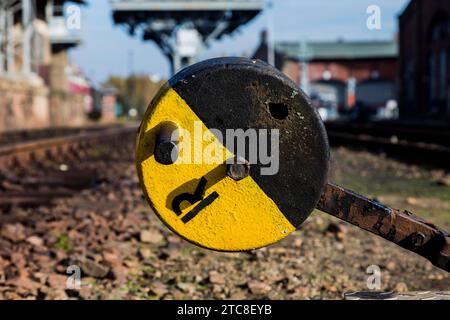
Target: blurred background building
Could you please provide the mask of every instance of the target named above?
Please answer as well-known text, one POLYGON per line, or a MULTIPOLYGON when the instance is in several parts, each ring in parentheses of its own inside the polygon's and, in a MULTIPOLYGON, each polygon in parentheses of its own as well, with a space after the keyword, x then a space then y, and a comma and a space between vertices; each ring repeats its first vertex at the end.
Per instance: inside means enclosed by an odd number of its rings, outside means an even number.
POLYGON ((65 9, 69 3, 84 4, 83 0, 47 0, 7 0, 1 2, 0 11, 0 130, 11 130, 36 128, 52 126, 78 125, 83 123, 85 118, 85 111, 89 109, 91 101, 89 93, 89 83, 80 70, 70 64, 67 53, 69 49, 80 44, 81 36, 79 30, 71 30, 67 22, 68 18, 65 9))
MULTIPOLYGON (((340 117, 358 117, 364 112, 364 118, 377 119, 400 117, 405 120, 430 121, 450 119, 450 1, 442 0, 432 0, 428 1, 412 0, 399 16, 399 36, 391 41, 331 41, 327 42, 305 41, 278 42, 274 45, 275 51, 275 65, 287 75, 311 96, 313 104, 320 108, 325 119, 340 117)), ((268 61, 270 44, 266 32, 263 32, 260 45, 252 57, 268 61)))
MULTIPOLYGON (((340 40, 327 42, 277 42, 275 46, 276 66, 286 74, 312 98, 313 102, 319 107, 327 110, 327 118, 348 114, 358 104, 363 105, 370 113, 375 115, 385 108, 387 104, 395 101, 397 96, 398 50, 396 41, 349 41, 340 40)), ((254 58, 267 60, 267 34, 263 32, 260 46, 254 54, 254 58)))
MULTIPOLYGON (((318 109, 324 120, 343 119, 394 119, 399 117, 403 119, 450 119, 450 0, 412 0, 399 17, 399 34, 390 40, 338 40, 320 41, 299 39, 295 41, 275 41, 271 26, 275 21, 268 23, 253 57, 272 63, 287 75, 310 96, 313 104, 318 109)), ((80 68, 71 63, 68 52, 82 43, 81 13, 80 6, 87 4, 85 0, 1 0, 0 5, 0 131, 55 126, 81 125, 93 119, 111 122, 124 115, 138 120, 164 80, 147 73, 135 73, 131 66, 127 76, 120 77, 111 75, 100 83, 93 84, 80 68)), ((198 61, 207 47, 214 41, 235 33, 265 10, 271 11, 269 0, 105 0, 112 22, 123 28, 131 35, 137 35, 144 41, 153 41, 167 58, 173 72, 198 61)), ((97 48, 89 54, 97 58, 97 48)), ((134 54, 130 49, 130 66, 134 54)))
POLYGON ((70 62, 68 54, 69 49, 79 46, 82 42, 81 25, 82 21, 80 6, 87 3, 83 0, 2 0, 0 4, 0 131, 40 128, 54 126, 77 126, 86 124, 89 114, 93 112, 95 100, 92 94, 92 84, 83 73, 81 69, 70 62))
POLYGON ((400 75, 401 79, 400 92, 401 110, 402 116, 409 118, 415 117, 450 118, 450 0, 434 0, 428 1, 412 0, 400 17, 400 75))

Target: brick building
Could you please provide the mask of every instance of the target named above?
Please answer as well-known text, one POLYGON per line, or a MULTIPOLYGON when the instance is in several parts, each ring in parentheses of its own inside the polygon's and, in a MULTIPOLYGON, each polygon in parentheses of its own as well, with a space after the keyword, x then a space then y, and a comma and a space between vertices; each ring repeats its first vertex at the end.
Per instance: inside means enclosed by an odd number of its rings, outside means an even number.
POLYGON ((84 4, 85 0, 12 0, 10 1, 0 1, 0 131, 28 129, 52 126, 82 125, 86 118, 85 109, 88 102, 89 95, 79 90, 73 90, 73 84, 79 82, 81 76, 72 74, 67 50, 81 44, 80 32, 69 30, 66 25, 67 18, 65 8, 67 4, 75 3, 79 5, 84 4))
MULTIPOLYGON (((276 43, 276 67, 281 70, 310 95, 319 95, 326 100, 333 100, 338 106, 341 111, 347 110, 353 107, 357 101, 368 107, 376 108, 385 105, 388 100, 396 100, 397 95, 398 55, 398 49, 396 41, 336 41, 334 42, 282 42, 276 43)), ((254 58, 267 61, 267 45, 263 35, 261 45, 255 53, 254 58)))
POLYGON ((412 0, 399 18, 400 38, 400 76, 401 80, 400 91, 400 104, 402 117, 421 117, 425 116, 435 118, 450 117, 450 0, 412 0))

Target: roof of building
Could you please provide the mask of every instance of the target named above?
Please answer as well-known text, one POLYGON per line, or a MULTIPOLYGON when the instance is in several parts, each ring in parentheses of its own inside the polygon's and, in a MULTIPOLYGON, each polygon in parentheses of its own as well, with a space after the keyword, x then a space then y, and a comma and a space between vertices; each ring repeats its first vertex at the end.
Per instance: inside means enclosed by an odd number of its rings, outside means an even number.
POLYGON ((280 42, 276 43, 276 50, 282 53, 292 59, 299 59, 300 51, 306 52, 306 56, 311 60, 315 60, 358 59, 392 58, 398 57, 398 43, 395 41, 335 41, 333 42, 307 42, 302 44, 301 42, 280 42))

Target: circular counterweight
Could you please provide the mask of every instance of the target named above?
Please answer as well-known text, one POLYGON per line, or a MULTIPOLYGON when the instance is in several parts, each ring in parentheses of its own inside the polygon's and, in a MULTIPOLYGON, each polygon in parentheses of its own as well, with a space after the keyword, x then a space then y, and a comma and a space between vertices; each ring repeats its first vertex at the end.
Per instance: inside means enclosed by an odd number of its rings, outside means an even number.
POLYGON ((317 113, 311 106, 306 96, 288 78, 272 67, 262 62, 241 58, 219 58, 205 61, 184 69, 165 84, 150 105, 143 119, 138 136, 136 157, 138 173, 144 193, 155 212, 168 227, 187 240, 206 248, 222 251, 243 251, 263 247, 281 240, 300 226, 315 208, 326 182, 329 162, 329 148, 325 129, 317 113), (173 161, 158 162, 155 152, 161 143, 177 145, 169 150, 180 152, 172 155, 173 161), (249 172, 243 167, 242 175, 237 179, 230 176, 230 166, 237 158, 242 161, 236 165, 250 166, 249 172))

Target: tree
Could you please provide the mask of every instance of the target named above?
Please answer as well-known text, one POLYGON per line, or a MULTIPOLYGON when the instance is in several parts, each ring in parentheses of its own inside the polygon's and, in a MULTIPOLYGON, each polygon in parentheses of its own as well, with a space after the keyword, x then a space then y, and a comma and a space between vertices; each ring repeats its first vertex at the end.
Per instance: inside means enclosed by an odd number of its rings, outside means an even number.
POLYGON ((148 105, 165 81, 160 81, 156 82, 152 81, 150 77, 146 75, 133 75, 125 79, 117 76, 112 76, 102 85, 105 87, 113 87, 117 89, 117 99, 124 109, 124 114, 128 114, 131 109, 136 109, 139 117, 142 117, 148 105))

